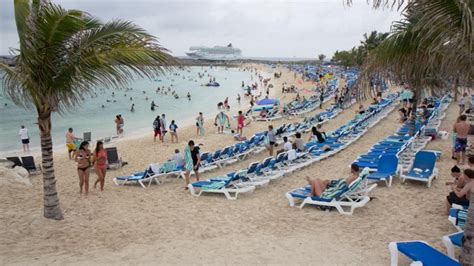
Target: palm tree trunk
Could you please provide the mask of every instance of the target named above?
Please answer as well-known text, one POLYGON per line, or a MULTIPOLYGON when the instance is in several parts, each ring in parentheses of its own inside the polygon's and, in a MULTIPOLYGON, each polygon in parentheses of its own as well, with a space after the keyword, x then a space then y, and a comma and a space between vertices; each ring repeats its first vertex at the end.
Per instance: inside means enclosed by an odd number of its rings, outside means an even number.
MULTIPOLYGON (((474 204, 470 204, 467 220, 464 229, 464 237, 462 241, 462 245, 460 261, 461 265, 474 265, 474 243, 473 239, 474 233, 474 204)), ((472 191, 470 197, 470 202, 474 202, 474 191, 472 191)))
POLYGON ((43 185, 44 213, 44 217, 50 219, 61 220, 63 219, 63 215, 59 205, 59 201, 58 194, 56 188, 56 182, 54 172, 53 155, 51 131, 51 111, 43 112, 39 111, 38 124, 40 132, 41 140, 42 162, 43 181, 43 185))
POLYGON ((413 92, 414 93, 413 98, 413 102, 411 107, 410 120, 409 135, 412 136, 415 134, 416 128, 416 118, 418 101, 419 97, 419 93, 418 89, 414 89, 413 92))

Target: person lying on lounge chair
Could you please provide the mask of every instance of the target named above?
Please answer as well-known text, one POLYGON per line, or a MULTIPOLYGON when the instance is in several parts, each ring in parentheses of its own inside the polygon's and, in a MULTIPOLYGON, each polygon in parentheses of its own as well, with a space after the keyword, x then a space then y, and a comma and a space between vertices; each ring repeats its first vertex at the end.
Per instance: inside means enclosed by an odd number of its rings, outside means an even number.
MULTIPOLYGON (((325 190, 330 187, 333 186, 341 181, 341 179, 335 180, 324 180, 317 178, 313 178, 307 177, 308 182, 311 187, 311 193, 307 196, 315 196, 320 197, 325 190)), ((359 168, 357 164, 352 164, 351 167, 351 172, 350 176, 344 179, 345 183, 349 186, 354 180, 358 178, 359 174, 359 168)))
POLYGON ((452 191, 447 197, 447 208, 448 214, 452 204, 456 204, 464 206, 469 206, 469 196, 471 191, 474 187, 474 170, 469 169, 465 169, 463 173, 458 177, 457 181, 452 183, 451 186, 452 191), (461 189, 460 185, 464 183, 461 189))

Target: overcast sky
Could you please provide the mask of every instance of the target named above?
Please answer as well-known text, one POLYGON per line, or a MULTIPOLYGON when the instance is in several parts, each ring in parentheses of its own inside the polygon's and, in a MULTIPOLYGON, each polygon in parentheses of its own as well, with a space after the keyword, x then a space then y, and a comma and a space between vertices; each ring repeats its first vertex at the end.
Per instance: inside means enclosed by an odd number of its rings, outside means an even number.
MULTIPOLYGON (((350 7, 344 5, 345 0, 218 0, 54 0, 67 9, 80 9, 86 11, 104 21, 115 19, 124 19, 133 21, 151 33, 159 37, 161 44, 172 51, 173 55, 184 55, 190 46, 202 45, 211 46, 232 44, 242 50, 244 57, 290 57, 313 58, 322 53, 330 57, 337 50, 349 49, 358 44, 364 33, 374 30, 381 31, 389 31, 391 22, 400 18, 399 12, 388 10, 374 10, 363 0, 354 0, 354 5, 350 7)), ((19 47, 13 13, 13 0, 0 0, 0 54, 9 54, 9 49, 19 47)))

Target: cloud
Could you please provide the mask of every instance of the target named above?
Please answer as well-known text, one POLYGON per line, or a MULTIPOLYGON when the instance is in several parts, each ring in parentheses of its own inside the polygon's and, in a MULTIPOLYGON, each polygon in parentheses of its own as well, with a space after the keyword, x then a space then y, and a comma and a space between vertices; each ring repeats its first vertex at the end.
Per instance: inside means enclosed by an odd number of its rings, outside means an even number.
MULTIPOLYGON (((330 56, 337 50, 349 49, 358 44, 364 33, 374 30, 385 32, 389 30, 392 21, 399 19, 400 15, 396 11, 386 10, 374 10, 363 0, 357 1, 353 7, 346 7, 343 0, 290 1, 276 0, 239 0, 235 1, 225 0, 133 0, 104 0, 59 0, 54 2, 60 4, 64 7, 84 10, 104 21, 115 19, 131 20, 159 38, 162 44, 172 51, 174 55, 184 55, 190 46, 201 45, 225 45, 230 42, 241 49, 244 56, 279 57, 298 57, 313 58, 322 53, 330 56)), ((0 54, 8 53, 8 47, 17 47, 12 1, 0 0, 7 3, 0 8, 0 54)))

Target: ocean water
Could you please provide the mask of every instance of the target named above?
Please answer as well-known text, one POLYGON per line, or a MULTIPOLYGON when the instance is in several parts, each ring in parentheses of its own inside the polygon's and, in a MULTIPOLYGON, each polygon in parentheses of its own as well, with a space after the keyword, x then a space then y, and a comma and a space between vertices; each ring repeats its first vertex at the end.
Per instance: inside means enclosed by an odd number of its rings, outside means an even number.
MULTIPOLYGON (((193 122, 199 111, 204 113, 205 118, 217 111, 217 103, 228 97, 231 111, 235 112, 237 93, 243 94, 241 87, 242 80, 247 84, 251 82, 252 73, 234 68, 212 67, 189 67, 183 70, 175 70, 154 80, 144 79, 137 80, 127 86, 130 90, 123 88, 110 89, 96 88, 97 96, 88 97, 77 107, 61 115, 54 113, 52 117, 54 148, 65 147, 65 134, 68 128, 73 127, 76 137, 82 137, 83 132, 92 132, 92 140, 116 135, 114 119, 117 114, 121 114, 124 118, 125 124, 124 131, 126 136, 144 134, 152 131, 152 122, 157 115, 166 114, 168 124, 175 119, 178 126, 193 122), (214 77, 221 87, 207 87, 201 85, 209 82, 209 76, 214 77), (157 87, 171 88, 167 95, 156 92, 157 87), (151 112, 151 104, 153 100, 158 106, 151 112), (171 94, 173 90, 179 95, 179 99, 175 99, 171 94), (132 104, 135 104, 135 112, 130 111, 132 104), (192 95, 190 100, 186 97, 188 92, 192 95), (205 74, 201 79, 197 73, 205 74)), ((40 144, 39 131, 36 123, 37 117, 35 109, 26 110, 13 104, 7 97, 0 95, 0 157, 20 151, 22 147, 18 134, 20 126, 24 125, 28 128, 30 135, 30 148, 32 152, 39 151, 40 144)))

